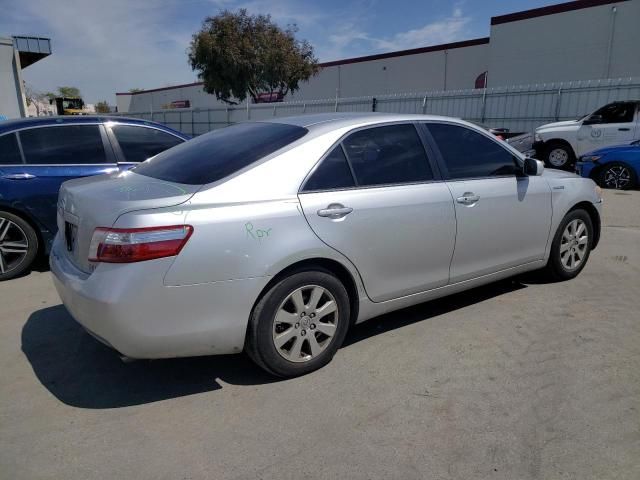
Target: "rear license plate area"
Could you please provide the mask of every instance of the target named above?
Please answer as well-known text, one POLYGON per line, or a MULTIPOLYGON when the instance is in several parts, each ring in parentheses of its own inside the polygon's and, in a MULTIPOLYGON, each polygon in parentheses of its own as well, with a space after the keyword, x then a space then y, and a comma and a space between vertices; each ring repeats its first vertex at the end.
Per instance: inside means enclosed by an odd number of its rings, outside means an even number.
POLYGON ((75 251, 77 238, 77 232, 78 228, 77 225, 67 221, 65 221, 64 230, 64 235, 66 250, 72 253, 75 251))

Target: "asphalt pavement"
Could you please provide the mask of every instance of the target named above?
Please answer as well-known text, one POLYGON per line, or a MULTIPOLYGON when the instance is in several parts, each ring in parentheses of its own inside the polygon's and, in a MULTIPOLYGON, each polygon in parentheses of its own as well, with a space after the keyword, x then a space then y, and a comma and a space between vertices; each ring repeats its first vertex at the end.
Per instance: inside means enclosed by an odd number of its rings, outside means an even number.
POLYGON ((509 280, 376 318, 355 328, 330 365, 310 375, 282 382, 260 371, 243 355, 124 363, 75 324, 57 298, 46 265, 24 277, 0 284, 0 477, 8 479, 229 479, 233 478, 324 479, 528 479, 638 480, 640 471, 640 192, 606 192, 603 237, 582 274, 572 282, 540 283, 534 276, 509 280))

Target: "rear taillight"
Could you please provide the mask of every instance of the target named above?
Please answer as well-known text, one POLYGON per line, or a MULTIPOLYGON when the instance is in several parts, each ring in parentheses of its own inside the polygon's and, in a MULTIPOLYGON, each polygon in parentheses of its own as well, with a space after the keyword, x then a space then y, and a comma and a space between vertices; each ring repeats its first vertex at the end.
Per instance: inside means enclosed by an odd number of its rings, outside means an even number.
POLYGON ((99 227, 94 230, 89 250, 89 261, 111 263, 129 263, 161 258, 177 255, 187 242, 193 231, 193 227, 189 225, 180 225, 178 226, 170 226, 126 229, 120 228, 109 228, 99 227))

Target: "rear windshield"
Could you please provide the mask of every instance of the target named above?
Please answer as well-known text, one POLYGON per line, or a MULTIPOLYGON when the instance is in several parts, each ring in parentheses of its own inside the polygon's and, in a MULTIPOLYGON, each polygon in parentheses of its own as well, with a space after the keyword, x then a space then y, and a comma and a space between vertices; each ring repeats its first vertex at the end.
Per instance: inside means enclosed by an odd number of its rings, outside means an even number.
POLYGON ((304 136, 308 131, 302 127, 285 124, 252 122, 239 124, 210 132, 161 153, 134 168, 135 173, 166 181, 186 184, 199 185, 215 182, 232 174, 304 136))

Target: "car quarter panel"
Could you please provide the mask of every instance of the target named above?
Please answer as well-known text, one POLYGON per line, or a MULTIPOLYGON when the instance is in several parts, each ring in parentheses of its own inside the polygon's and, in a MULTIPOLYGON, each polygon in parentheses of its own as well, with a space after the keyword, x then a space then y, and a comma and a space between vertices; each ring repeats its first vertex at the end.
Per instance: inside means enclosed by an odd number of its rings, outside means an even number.
POLYGON ((260 278, 209 283, 180 287, 168 287, 163 284, 162 278, 174 259, 170 258, 127 264, 99 264, 92 274, 88 275, 76 268, 64 254, 64 247, 61 236, 57 235, 51 252, 50 263, 54 284, 64 304, 74 318, 89 331, 123 354, 133 358, 166 358, 186 356, 239 353, 243 348, 248 316, 254 300, 266 282, 260 278))

